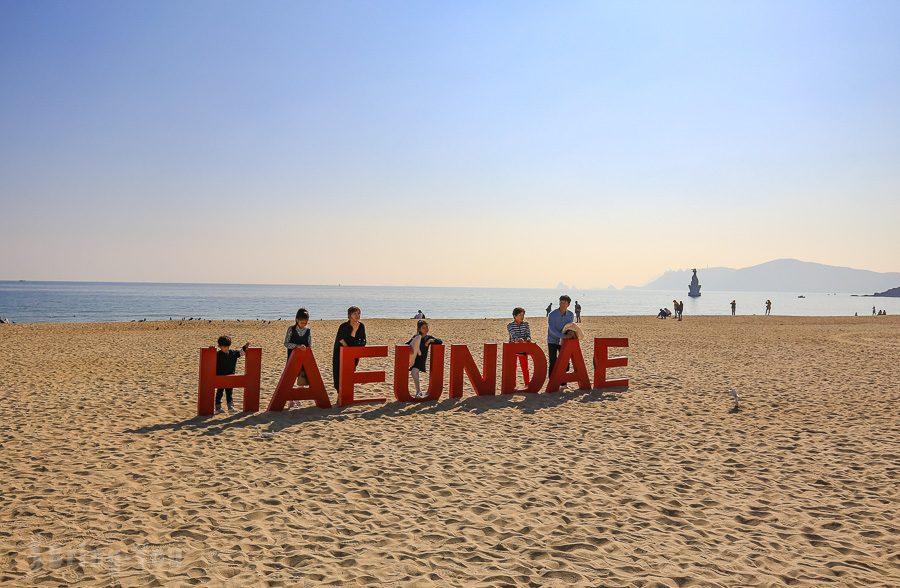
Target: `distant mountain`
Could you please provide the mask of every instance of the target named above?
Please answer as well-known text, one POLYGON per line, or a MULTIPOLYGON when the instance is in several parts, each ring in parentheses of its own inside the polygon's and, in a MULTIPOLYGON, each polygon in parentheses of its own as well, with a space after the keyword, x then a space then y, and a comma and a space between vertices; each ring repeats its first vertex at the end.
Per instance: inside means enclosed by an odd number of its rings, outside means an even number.
POLYGON ((876 297, 900 297, 900 287, 896 287, 890 289, 883 292, 878 292, 872 295, 876 297))
MULTIPOLYGON (((792 259, 780 259, 745 268, 737 269, 719 267, 715 268, 698 269, 698 277, 704 291, 744 291, 854 293, 877 292, 896 286, 900 281, 900 272, 884 273, 820 264, 792 259)), ((662 290, 684 290, 686 294, 692 273, 690 269, 668 271, 658 278, 645 285, 644 288, 662 290)))

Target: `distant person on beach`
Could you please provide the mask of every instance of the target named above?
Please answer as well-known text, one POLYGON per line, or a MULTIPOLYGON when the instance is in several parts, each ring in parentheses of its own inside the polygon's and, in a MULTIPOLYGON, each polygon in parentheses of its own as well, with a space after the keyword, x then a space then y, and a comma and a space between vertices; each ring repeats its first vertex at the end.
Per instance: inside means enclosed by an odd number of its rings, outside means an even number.
POLYGON ((731 306, 731 312, 732 316, 735 316, 736 308, 736 301, 734 300, 732 300, 730 304, 731 306))
POLYGON ((429 347, 433 344, 443 344, 442 340, 436 338, 428 334, 429 330, 428 323, 424 320, 419 320, 417 324, 417 334, 410 339, 407 343, 412 350, 409 369, 412 375, 416 390, 414 398, 423 398, 427 395, 421 391, 420 380, 420 372, 427 371, 427 358, 429 347))
POLYGON ((549 303, 546 309, 546 314, 548 318, 549 316, 552 311, 552 303, 549 303))
POLYGON ((674 314, 678 321, 682 320, 683 307, 683 303, 673 299, 674 314))
MULTIPOLYGON (((510 343, 527 342, 531 342, 531 336, 529 323, 525 321, 525 309, 520 307, 515 307, 512 312, 514 320, 507 325, 510 343)), ((527 387, 530 383, 530 376, 528 366, 528 356, 524 353, 518 353, 517 357, 522 370, 524 383, 527 387)))
POLYGON ((413 318, 416 319, 424 319, 426 318, 422 310, 420 309, 413 318))
POLYGON ((575 318, 575 322, 580 324, 581 320, 581 312, 582 308, 578 301, 576 299, 574 306, 575 318))
POLYGON ((365 346, 367 342, 365 326, 360 320, 361 316, 361 308, 352 306, 347 309, 348 320, 340 325, 335 338, 333 353, 333 363, 332 361, 334 387, 338 392, 338 400, 335 405, 340 405, 339 391, 340 365, 340 349, 343 347, 350 347, 365 346))
POLYGON ((571 298, 567 295, 562 295, 559 299, 559 307, 548 314, 548 334, 547 338, 549 357, 549 370, 551 374, 561 346, 561 340, 564 336, 563 330, 567 324, 574 322, 574 314, 568 308, 571 302, 571 298))
MULTIPOLYGON (((224 335, 219 337, 217 341, 218 349, 216 356, 216 375, 231 375, 235 374, 238 359, 244 356, 247 349, 251 343, 247 342, 240 350, 231 350, 232 340, 229 336, 224 335)), ((229 412, 235 412, 235 408, 233 402, 233 388, 226 388, 222 389, 216 389, 215 404, 215 413, 220 414, 224 412, 221 406, 222 397, 224 391, 229 412)))
POLYGON ((658 313, 657 316, 658 319, 666 319, 668 315, 667 314, 666 309, 660 308, 658 313))
POLYGON ((876 316, 876 308, 877 307, 873 306, 872 311, 872 315, 875 316, 876 316))
POLYGON ((767 299, 765 305, 765 316, 769 316, 771 312, 772 304, 771 300, 767 299))
POLYGON ((682 321, 683 317, 684 302, 683 301, 679 301, 677 307, 677 317, 679 321, 682 321))
MULTIPOLYGON (((311 331, 308 327, 309 313, 305 308, 299 308, 295 317, 295 324, 288 328, 284 340, 284 345, 287 350, 287 359, 289 359, 293 350, 297 348, 305 349, 311 347, 311 331)), ((297 377, 296 384, 299 387, 304 387, 309 385, 308 378, 304 368, 301 370, 297 377)), ((300 401, 291 401, 289 408, 300 407, 300 401)))

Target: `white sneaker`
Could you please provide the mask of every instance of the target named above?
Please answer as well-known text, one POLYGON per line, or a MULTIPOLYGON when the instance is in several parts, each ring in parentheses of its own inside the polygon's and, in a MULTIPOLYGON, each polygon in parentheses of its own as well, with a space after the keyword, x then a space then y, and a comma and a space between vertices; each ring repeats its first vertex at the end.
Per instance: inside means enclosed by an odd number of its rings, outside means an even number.
POLYGON ((231 413, 233 413, 237 412, 233 404, 229 404, 231 405, 228 405, 228 411, 231 413))
POLYGON ((220 407, 216 407, 215 412, 215 414, 223 414, 225 410, 220 407))

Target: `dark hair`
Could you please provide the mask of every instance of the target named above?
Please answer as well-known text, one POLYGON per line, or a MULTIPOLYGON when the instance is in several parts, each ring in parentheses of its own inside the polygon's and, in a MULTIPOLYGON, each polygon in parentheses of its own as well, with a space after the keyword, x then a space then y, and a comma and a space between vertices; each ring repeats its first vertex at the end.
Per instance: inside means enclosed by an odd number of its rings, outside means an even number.
POLYGON ((223 335, 218 338, 217 342, 218 346, 223 347, 228 346, 230 347, 232 343, 232 338, 226 335, 223 335))
POLYGON ((428 324, 429 323, 425 320, 418 320, 417 323, 417 334, 421 329, 422 325, 427 326, 428 324))
POLYGON ((521 307, 515 307, 512 312, 512 316, 515 317, 520 314, 525 312, 525 309, 521 307))
POLYGON ((309 320, 309 312, 304 308, 299 308, 296 314, 295 321, 305 320, 309 320))
POLYGON ((567 295, 561 295, 559 299, 560 302, 565 301, 568 303, 571 303, 571 298, 567 295))
POLYGON ((348 318, 354 313, 357 312, 361 312, 360 308, 356 306, 352 306, 348 308, 347 312, 348 318))

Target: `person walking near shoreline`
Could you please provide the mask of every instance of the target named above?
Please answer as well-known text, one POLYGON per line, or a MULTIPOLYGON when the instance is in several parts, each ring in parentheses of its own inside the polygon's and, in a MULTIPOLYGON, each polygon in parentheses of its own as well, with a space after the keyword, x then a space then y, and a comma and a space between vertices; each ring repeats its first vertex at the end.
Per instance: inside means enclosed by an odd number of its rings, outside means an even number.
POLYGON ((683 307, 683 303, 676 300, 673 300, 674 315, 678 321, 682 321, 683 307))
POLYGON ((561 340, 564 336, 563 330, 566 325, 574 322, 574 314, 568 308, 571 302, 571 298, 567 295, 562 295, 559 299, 559 307, 548 314, 548 332, 547 339, 549 359, 549 372, 552 373, 561 345, 561 340))
POLYGON ((731 315, 734 316, 735 316, 736 310, 736 300, 732 300, 730 304, 731 306, 731 315))
POLYGON ((769 316, 771 312, 772 304, 771 300, 767 299, 765 303, 765 316, 769 316))
POLYGON ((574 306, 575 318, 575 322, 577 323, 581 323, 581 312, 582 308, 578 301, 576 299, 574 306))

